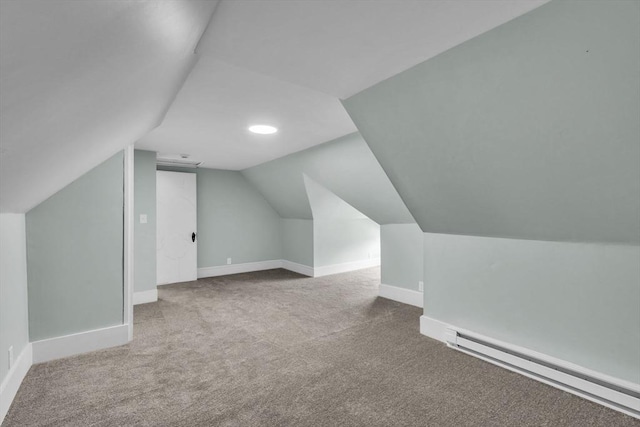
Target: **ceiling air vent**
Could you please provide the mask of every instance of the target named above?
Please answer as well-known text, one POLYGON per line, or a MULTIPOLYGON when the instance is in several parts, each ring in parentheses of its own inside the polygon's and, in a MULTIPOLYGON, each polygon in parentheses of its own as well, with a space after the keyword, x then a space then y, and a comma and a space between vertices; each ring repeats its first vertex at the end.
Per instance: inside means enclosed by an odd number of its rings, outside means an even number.
POLYGON ((158 157, 156 161, 157 166, 173 167, 188 168, 196 168, 202 165, 204 163, 201 161, 188 160, 186 157, 176 158, 162 157, 158 157))

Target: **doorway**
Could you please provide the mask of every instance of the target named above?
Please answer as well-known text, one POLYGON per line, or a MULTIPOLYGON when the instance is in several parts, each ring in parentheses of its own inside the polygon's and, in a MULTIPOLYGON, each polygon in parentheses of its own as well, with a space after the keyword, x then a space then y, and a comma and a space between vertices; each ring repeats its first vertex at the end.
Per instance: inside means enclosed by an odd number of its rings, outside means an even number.
POLYGON ((197 280, 197 199, 196 174, 170 171, 156 171, 157 229, 157 285, 197 280))

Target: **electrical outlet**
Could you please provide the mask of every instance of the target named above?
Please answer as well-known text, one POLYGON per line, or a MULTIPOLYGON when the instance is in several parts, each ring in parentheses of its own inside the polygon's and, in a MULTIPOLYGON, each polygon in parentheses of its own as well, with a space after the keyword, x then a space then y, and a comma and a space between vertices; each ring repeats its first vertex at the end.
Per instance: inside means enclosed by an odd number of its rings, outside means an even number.
POLYGON ((232 264, 232 258, 227 258, 227 263, 228 265, 232 264))
POLYGON ((146 224, 148 222, 147 215, 145 214, 140 214, 140 223, 142 224, 146 224))
POLYGON ((424 283, 423 281, 419 281, 418 283, 419 291, 422 292, 424 291, 424 283))
POLYGON ((9 364, 8 368, 11 369, 13 365, 14 361, 14 359, 13 346, 10 346, 8 350, 8 358, 9 364))

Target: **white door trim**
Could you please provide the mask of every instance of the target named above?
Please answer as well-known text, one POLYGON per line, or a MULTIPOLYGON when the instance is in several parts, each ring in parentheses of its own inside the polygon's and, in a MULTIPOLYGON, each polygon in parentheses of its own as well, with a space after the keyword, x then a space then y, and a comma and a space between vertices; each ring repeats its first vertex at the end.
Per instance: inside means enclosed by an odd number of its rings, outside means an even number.
POLYGON ((134 147, 131 143, 124 151, 124 241, 124 252, 123 281, 124 285, 123 294, 123 324, 128 326, 128 339, 130 342, 133 338, 133 298, 134 276, 134 147))

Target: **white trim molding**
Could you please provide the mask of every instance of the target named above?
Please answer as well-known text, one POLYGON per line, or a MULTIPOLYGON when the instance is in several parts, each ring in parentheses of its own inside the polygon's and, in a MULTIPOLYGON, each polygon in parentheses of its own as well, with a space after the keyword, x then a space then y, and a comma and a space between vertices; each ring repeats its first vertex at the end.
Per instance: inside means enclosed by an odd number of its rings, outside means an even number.
POLYGON ((129 342, 128 335, 129 325, 118 325, 110 327, 57 337, 32 342, 33 354, 33 363, 40 363, 84 353, 127 344, 129 342))
POLYGON ((317 277, 353 271, 366 268, 374 267, 380 265, 380 257, 358 261, 319 267, 312 267, 286 260, 273 260, 236 264, 199 268, 197 274, 198 278, 204 278, 259 271, 282 268, 304 275, 311 277, 317 277))
POLYGON ((383 284, 379 284, 379 296, 385 298, 406 304, 422 308, 423 306, 423 292, 416 291, 394 286, 383 284))
MULTIPOLYGON (((317 277, 353 271, 366 268, 374 267, 380 265, 380 257, 358 261, 319 267, 312 267, 286 260, 273 260, 236 264, 198 268, 197 277, 200 278, 214 277, 235 274, 282 268, 310 277, 317 277)), ((165 284, 158 284, 159 287, 165 284)), ((416 305, 409 302, 406 303, 416 305)))
POLYGON ((133 318, 134 256, 134 226, 135 228, 134 213, 134 145, 132 144, 124 148, 124 215, 123 236, 124 242, 123 283, 124 287, 123 292, 123 324, 128 327, 128 341, 133 340, 133 318))
POLYGON ((282 260, 269 260, 267 261, 261 261, 248 263, 232 264, 212 267, 198 268, 197 277, 200 278, 213 277, 234 274, 282 268, 283 264, 282 260))
POLYGON ((421 334, 436 340, 446 343, 446 330, 452 327, 445 323, 427 316, 423 315, 420 318, 420 332, 421 334))
POLYGON ((420 333, 444 343, 451 348, 546 384, 634 417, 640 419, 640 385, 589 369, 561 359, 456 327, 423 315, 420 319, 420 333))
POLYGON ((0 385, 0 423, 1 425, 17 393, 24 378, 32 365, 32 346, 29 342, 22 351, 7 374, 7 375, 0 385))
POLYGON ((327 266, 314 267, 314 277, 320 277, 335 274, 353 271, 371 267, 380 266, 380 258, 372 258, 368 259, 345 263, 329 265, 327 266))
POLYGON ((301 264, 286 260, 282 260, 282 268, 294 272, 310 277, 314 277, 314 268, 306 265, 301 264))
POLYGON ((133 305, 145 304, 155 302, 158 300, 158 292, 156 288, 151 290, 134 292, 133 297, 133 305))

